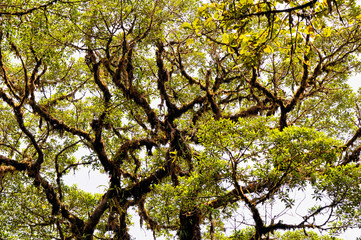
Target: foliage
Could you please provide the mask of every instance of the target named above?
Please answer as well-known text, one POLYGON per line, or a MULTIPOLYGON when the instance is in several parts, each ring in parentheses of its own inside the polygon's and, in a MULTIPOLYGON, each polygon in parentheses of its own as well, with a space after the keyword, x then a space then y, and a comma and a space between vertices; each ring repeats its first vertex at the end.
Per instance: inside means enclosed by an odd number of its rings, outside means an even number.
POLYGON ((320 236, 316 233, 312 231, 306 231, 298 230, 293 232, 288 232, 281 234, 277 234, 280 235, 279 238, 279 239, 286 240, 302 240, 339 240, 339 238, 335 237, 327 236, 329 235, 324 236, 320 236))
MULTIPOLYGON (((295 231, 288 231, 283 233, 277 232, 271 236, 269 236, 269 239, 290 240, 341 240, 339 239, 340 238, 328 236, 330 235, 322 236, 318 235, 316 232, 312 231, 307 231, 297 230, 295 231)), ((253 228, 248 228, 240 230, 239 230, 232 235, 229 239, 232 240, 246 240, 250 238, 254 233, 255 232, 253 228)))
POLYGON ((157 236, 177 237, 182 240, 215 239, 263 239, 271 235, 281 239, 327 239, 307 230, 316 229, 334 234, 356 227, 361 219, 360 165, 361 131, 360 93, 353 91, 347 82, 349 77, 360 72, 361 28, 361 9, 354 0, 275 0, 197 1, 173 0, 167 1, 111 0, 44 0, 30 1, 10 0, 0 6, 0 239, 129 239, 130 209, 135 208, 142 222, 157 236), (109 184, 101 195, 89 193, 63 183, 66 175, 86 165, 109 176, 109 184), (232 237, 223 232, 233 222, 232 237), (287 230, 282 235, 276 230, 287 230))

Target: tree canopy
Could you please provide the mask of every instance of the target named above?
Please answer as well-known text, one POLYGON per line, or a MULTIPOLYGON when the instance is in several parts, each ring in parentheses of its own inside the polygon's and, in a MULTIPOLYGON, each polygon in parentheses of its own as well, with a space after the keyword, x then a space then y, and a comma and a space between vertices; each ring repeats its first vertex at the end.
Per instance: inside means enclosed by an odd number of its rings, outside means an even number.
POLYGON ((320 239, 310 229, 317 229, 333 234, 357 227, 361 219, 360 159, 361 147, 361 96, 348 85, 349 76, 360 73, 361 28, 361 9, 354 0, 226 0, 220 1, 172 0, 27 0, 8 0, 0 6, 0 239, 130 239, 130 209, 135 208, 143 224, 157 236, 176 237, 181 240, 248 238, 258 240, 274 236, 283 239, 320 239), (64 183, 64 177, 81 166, 87 166, 109 175, 109 183, 103 194, 87 193, 64 183), (307 209, 299 209, 299 197, 307 196, 313 204, 307 209), (234 220, 236 227, 229 236, 223 230, 228 219, 234 220), (280 236, 278 230, 298 230, 280 236), (272 209, 275 204, 282 204, 282 212, 272 209), (293 221, 284 219, 284 214, 293 214, 293 221), (242 231, 248 226, 252 226, 252 231, 242 231))

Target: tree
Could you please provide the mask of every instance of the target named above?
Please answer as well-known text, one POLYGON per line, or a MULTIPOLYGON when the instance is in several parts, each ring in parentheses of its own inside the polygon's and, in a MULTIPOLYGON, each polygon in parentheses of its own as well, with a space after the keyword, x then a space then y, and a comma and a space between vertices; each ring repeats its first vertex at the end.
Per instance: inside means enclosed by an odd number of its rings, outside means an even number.
POLYGON ((135 207, 148 228, 160 235, 177 234, 180 240, 217 239, 223 237, 223 221, 234 217, 241 227, 252 225, 254 229, 251 239, 260 239, 272 235, 276 230, 317 229, 337 232, 359 226, 361 200, 359 163, 361 126, 359 109, 360 97, 347 84, 348 77, 360 70, 361 11, 354 0, 316 1, 251 1, 247 0, 214 2, 192 1, 82 0, 25 1, 11 0, 0 7, 0 109, 0 200, 0 238, 87 239, 129 239, 129 208, 135 207), (81 166, 90 166, 109 175, 109 185, 103 195, 87 193, 64 184, 63 178, 71 170, 81 166), (315 203, 308 211, 298 212, 295 202, 298 194, 310 194, 315 203), (282 220, 282 214, 274 213, 271 206, 276 203, 284 204, 284 212, 295 212, 301 216, 290 223, 282 220))

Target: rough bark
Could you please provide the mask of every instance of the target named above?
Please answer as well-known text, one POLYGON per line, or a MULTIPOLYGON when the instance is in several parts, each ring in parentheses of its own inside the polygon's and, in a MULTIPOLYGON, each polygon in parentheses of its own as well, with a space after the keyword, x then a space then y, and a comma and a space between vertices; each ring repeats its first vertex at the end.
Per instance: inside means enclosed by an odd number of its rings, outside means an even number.
POLYGON ((179 237, 180 240, 200 240, 201 238, 201 232, 200 228, 201 214, 199 208, 195 208, 190 211, 187 211, 181 210, 179 215, 180 223, 180 228, 178 233, 179 237))

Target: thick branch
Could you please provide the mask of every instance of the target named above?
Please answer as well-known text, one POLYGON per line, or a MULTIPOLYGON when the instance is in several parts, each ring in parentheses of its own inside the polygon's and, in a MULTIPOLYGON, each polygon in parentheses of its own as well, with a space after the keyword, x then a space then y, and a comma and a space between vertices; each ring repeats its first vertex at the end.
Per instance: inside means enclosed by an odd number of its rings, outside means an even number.
POLYGON ((112 80, 116 86, 120 89, 127 98, 132 100, 145 111, 146 114, 149 122, 153 128, 158 128, 160 125, 160 123, 154 110, 153 110, 145 97, 135 89, 133 85, 131 85, 128 87, 122 82, 127 81, 132 81, 126 78, 128 78, 129 77, 126 70, 124 65, 126 64, 125 58, 123 56, 119 61, 117 68, 112 77, 112 80))
POLYGON ((2 155, 0 155, 0 166, 3 165, 14 167, 17 171, 23 171, 28 169, 30 165, 30 163, 26 161, 20 162, 13 160, 2 155))
POLYGON ((87 240, 92 240, 93 233, 97 224, 99 223, 100 219, 104 212, 108 207, 108 202, 113 196, 115 192, 115 186, 112 184, 109 189, 103 196, 100 202, 96 208, 90 216, 84 227, 84 234, 87 240))
POLYGON ((48 122, 52 125, 54 129, 60 129, 66 131, 75 135, 83 138, 91 142, 93 141, 89 133, 86 132, 82 130, 69 126, 62 121, 50 115, 50 114, 44 106, 40 106, 35 103, 34 101, 30 101, 30 104, 35 112, 37 113, 48 122))
POLYGON ((21 16, 32 13, 33 12, 40 9, 44 9, 53 4, 59 1, 60 0, 54 0, 45 4, 22 11, 11 12, 11 11, 8 12, 4 11, 0 11, 0 16, 5 15, 21 16))
POLYGON ((162 99, 164 99, 166 103, 166 105, 168 109, 169 114, 172 115, 173 113, 178 111, 178 109, 176 105, 170 101, 169 95, 168 94, 166 90, 165 83, 170 80, 170 77, 168 72, 165 68, 162 57, 162 53, 164 50, 162 43, 157 43, 156 59, 158 70, 158 88, 160 92, 162 99))
POLYGON ((312 7, 317 1, 318 0, 313 0, 311 1, 306 3, 302 5, 297 6, 292 8, 276 10, 263 11, 247 14, 243 14, 239 16, 235 17, 227 18, 225 19, 242 19, 253 16, 268 16, 272 14, 283 13, 290 13, 294 11, 304 9, 308 7, 312 7))

